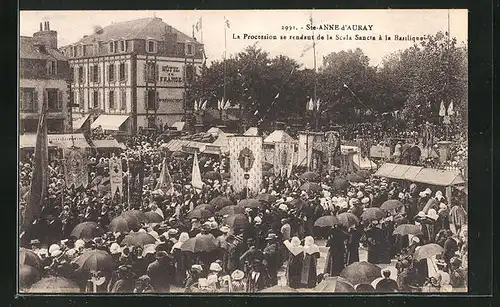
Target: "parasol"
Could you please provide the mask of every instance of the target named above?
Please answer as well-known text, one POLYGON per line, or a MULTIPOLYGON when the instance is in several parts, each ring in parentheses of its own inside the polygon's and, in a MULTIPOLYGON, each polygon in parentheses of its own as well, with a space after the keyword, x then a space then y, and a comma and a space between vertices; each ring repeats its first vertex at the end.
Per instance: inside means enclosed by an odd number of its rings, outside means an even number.
POLYGON ((101 236, 104 232, 103 231, 97 223, 93 222, 84 222, 75 226, 75 227, 71 233, 71 236, 73 236, 79 239, 90 240, 94 239, 93 238, 101 236))
POLYGON ((217 249, 217 247, 213 239, 213 237, 209 236, 205 236, 201 235, 193 238, 188 239, 187 241, 183 243, 181 247, 181 251, 187 251, 195 253, 202 252, 210 252, 216 249, 217 249))
POLYGON ((346 267, 341 271, 340 276, 350 281, 353 285, 362 284, 370 284, 377 278, 381 276, 381 268, 374 264, 364 261, 361 262, 355 262, 346 267))
POLYGON ((299 176, 300 179, 307 181, 313 181, 319 178, 319 175, 317 173, 309 171, 306 172, 299 176))
POLYGON ((404 206, 402 202, 398 200, 386 200, 379 208, 387 212, 388 212, 394 209, 400 208, 400 207, 404 206))
POLYGON ((340 223, 336 216, 328 215, 327 216, 323 216, 319 218, 315 221, 314 226, 321 227, 332 227, 332 226, 340 223))
POLYGON ((347 280, 341 277, 327 277, 322 281, 314 288, 314 292, 333 292, 350 293, 355 292, 355 289, 351 283, 347 280))
POLYGON ((416 249, 414 255, 413 253, 413 258, 417 261, 428 258, 431 258, 436 255, 443 253, 444 249, 439 245, 434 243, 430 243, 419 247, 416 249))
POLYGON ((245 211, 243 207, 232 205, 230 206, 224 207, 217 212, 218 214, 223 216, 225 215, 244 214, 245 211))
POLYGON ((150 234, 142 232, 135 232, 137 233, 132 233, 127 235, 122 241, 121 244, 129 246, 140 246, 142 247, 147 244, 154 244, 156 243, 156 239, 150 234))
POLYGON ((373 207, 369 208, 366 208, 363 212, 361 216, 361 218, 363 221, 367 221, 378 220, 384 218, 386 215, 386 213, 379 208, 373 207))
POLYGON ((344 212, 337 215, 337 218, 340 224, 341 224, 345 227, 348 228, 352 226, 359 225, 359 220, 357 216, 353 214, 348 212, 344 212))
POLYGON ((213 216, 214 215, 213 212, 210 211, 205 209, 201 209, 195 208, 190 212, 188 213, 187 218, 192 219, 194 218, 199 219, 206 219, 213 216))
POLYGON ((402 224, 398 226, 397 226, 395 230, 393 232, 394 235, 406 235, 410 234, 413 235, 417 235, 422 234, 422 231, 420 226, 412 224, 402 224))
POLYGON ((241 200, 238 204, 238 206, 245 208, 252 208, 252 209, 256 208, 260 208, 262 207, 262 203, 258 199, 250 198, 249 199, 245 199, 241 200))
POLYGON ((49 277, 43 278, 32 285, 28 292, 35 293, 79 293, 80 289, 78 285, 73 281, 69 279, 61 277, 56 277, 53 276, 49 277))
POLYGON ((89 272, 93 271, 110 272, 115 268, 115 264, 111 255, 105 251, 101 250, 92 250, 85 252, 73 261, 75 263, 79 265, 78 271, 89 272))
POLYGON ((148 223, 160 223, 163 221, 163 217, 159 214, 157 212, 151 211, 149 211, 145 213, 145 215, 147 219, 148 223))

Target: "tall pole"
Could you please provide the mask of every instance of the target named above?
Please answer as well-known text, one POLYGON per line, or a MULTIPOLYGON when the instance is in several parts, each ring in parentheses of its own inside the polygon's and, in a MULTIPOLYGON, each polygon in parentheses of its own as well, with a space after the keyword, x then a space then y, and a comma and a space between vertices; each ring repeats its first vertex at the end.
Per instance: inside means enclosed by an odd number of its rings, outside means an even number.
POLYGON ((202 45, 203 43, 203 28, 202 19, 202 15, 200 18, 200 30, 201 38, 200 38, 202 45))
MULTIPOLYGON (((319 127, 319 108, 316 107, 317 103, 317 71, 316 56, 315 39, 314 26, 313 28, 313 38, 312 36, 313 42, 313 55, 314 75, 314 88, 313 93, 314 107, 316 111, 315 113, 316 115, 316 129, 320 128, 319 127)), ((313 22, 312 11, 311 14, 310 18, 311 26, 313 26, 313 22)))
MULTIPOLYGON (((224 56, 223 75, 223 104, 225 103, 226 97, 226 60, 227 40, 227 21, 224 15, 224 56)), ((222 121, 222 108, 224 107, 223 105, 220 111, 220 118, 222 121)))

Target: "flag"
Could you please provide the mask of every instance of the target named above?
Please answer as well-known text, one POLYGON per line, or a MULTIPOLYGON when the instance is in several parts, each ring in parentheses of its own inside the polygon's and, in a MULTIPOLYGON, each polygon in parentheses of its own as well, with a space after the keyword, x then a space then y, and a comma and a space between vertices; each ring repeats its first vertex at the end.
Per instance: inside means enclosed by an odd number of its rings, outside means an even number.
POLYGON ((198 111, 199 109, 198 102, 196 99, 194 102, 194 106, 193 106, 195 111, 198 111))
POLYGON ((259 112, 257 109, 254 113, 254 116, 256 116, 259 112))
POLYGON ((278 92, 274 98, 275 99, 277 99, 279 97, 279 93, 278 92))
POLYGON ((225 25, 228 27, 226 28, 230 28, 230 25, 229 20, 225 19, 225 25))
POLYGON ((167 160, 165 157, 162 164, 162 168, 158 182, 156 186, 156 189, 160 189, 166 194, 170 194, 173 190, 173 185, 171 177, 169 173, 167 160))
POLYGON ((201 177, 197 154, 195 151, 194 158, 192 172, 192 179, 191 184, 195 189, 200 190, 202 189, 203 183, 201 177))
POLYGON ((218 103, 218 110, 221 110, 222 108, 222 101, 218 99, 217 101, 218 103))
POLYGON ((88 183, 88 176, 87 165, 85 162, 87 159, 84 149, 73 147, 64 150, 63 154, 64 154, 65 165, 64 169, 65 175, 65 182, 67 187, 70 188, 73 184, 75 189, 81 186, 87 187, 88 183))
POLYGON ((200 19, 198 21, 195 26, 196 31, 199 32, 202 28, 202 19, 200 16, 200 19))
POLYGON ((312 111, 314 108, 314 103, 312 99, 312 98, 308 101, 307 105, 307 109, 308 111, 312 111))
POLYGON ((206 110, 207 104, 207 100, 205 100, 202 105, 201 108, 201 110, 206 110))
POLYGON ((321 105, 321 102, 319 98, 316 103, 316 110, 319 110, 321 105))
POLYGON ((344 82, 343 87, 348 88, 348 87, 344 82))
POLYGON ((123 176, 121 159, 119 159, 115 157, 109 159, 109 174, 111 189, 111 196, 113 200, 117 190, 119 190, 120 196, 123 197, 123 176))
POLYGON ((225 110, 229 109, 230 105, 230 100, 227 100, 223 108, 225 110))
POLYGON ((46 113, 46 105, 44 102, 41 109, 37 131, 37 135, 34 158, 34 167, 30 191, 30 197, 25 209, 23 227, 25 230, 40 214, 47 194, 48 174, 48 147, 46 113))
POLYGON ((442 117, 446 115, 446 110, 445 108, 444 103, 442 100, 441 103, 439 112, 439 116, 441 116, 442 117))
POLYGON ((454 101, 451 101, 448 108, 448 114, 449 116, 454 115, 453 102, 454 101))

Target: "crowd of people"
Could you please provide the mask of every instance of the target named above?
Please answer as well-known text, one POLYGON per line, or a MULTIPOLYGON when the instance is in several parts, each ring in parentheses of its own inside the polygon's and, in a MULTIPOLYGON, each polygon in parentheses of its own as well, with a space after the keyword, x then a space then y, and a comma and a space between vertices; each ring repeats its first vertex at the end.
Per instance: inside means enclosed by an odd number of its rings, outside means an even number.
MULTIPOLYGON (((227 158, 201 155, 199 163, 204 183, 202 191, 190 186, 193 155, 178 153, 166 153, 160 139, 139 134, 126 141, 127 149, 117 156, 122 159, 124 196, 110 194, 109 179, 109 154, 93 153, 88 159, 89 186, 66 188, 62 161, 57 154, 50 161, 48 195, 40 217, 27 229, 21 229, 21 287, 25 292, 40 289, 38 283, 52 276, 65 280, 80 292, 138 293, 175 292, 255 292, 274 287, 298 289, 312 289, 334 277, 342 278, 358 292, 375 291, 385 292, 450 291, 467 288, 467 215, 459 201, 446 199, 441 190, 435 187, 392 181, 365 173, 357 175, 358 179, 349 181, 339 175, 320 176, 304 179, 297 173, 288 178, 265 176, 259 196, 234 192, 228 175, 229 163, 227 158), (360 264, 360 253, 367 250, 367 263, 379 269, 374 284, 360 283, 346 273, 347 267, 360 264), (156 188, 165 156, 173 183, 173 191, 164 191, 156 188), (137 183, 130 180, 133 167, 139 167, 141 173, 137 183), (132 198, 132 187, 140 186, 138 195, 132 198), (324 270, 318 268, 321 257, 325 260, 324 270), (325 246, 316 245, 326 240, 325 246), (434 252, 426 251, 433 246, 434 252)), ((33 156, 28 154, 20 160, 20 221, 28 196, 33 164, 33 156)))

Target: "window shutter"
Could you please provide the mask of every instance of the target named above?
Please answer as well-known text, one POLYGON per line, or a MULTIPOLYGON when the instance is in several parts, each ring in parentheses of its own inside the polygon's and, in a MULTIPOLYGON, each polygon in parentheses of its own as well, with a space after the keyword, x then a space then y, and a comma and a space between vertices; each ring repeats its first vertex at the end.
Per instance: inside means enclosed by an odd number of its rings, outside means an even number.
POLYGON ((83 78, 83 82, 81 83, 85 84, 86 82, 86 73, 87 71, 85 66, 82 66, 83 78))
POLYGON ((59 90, 58 89, 57 98, 57 108, 58 110, 62 110, 63 102, 63 94, 62 96, 63 92, 59 90))
POLYGON ((100 83, 101 81, 101 70, 99 64, 97 67, 97 76, 98 74, 97 82, 100 83))
POLYGON ((144 64, 144 81, 147 82, 148 78, 147 64, 144 64))
POLYGON ((97 106, 98 108, 103 109, 102 107, 101 98, 101 93, 102 92, 98 91, 98 95, 97 99, 98 97, 97 106))
POLYGON ((146 89, 144 93, 144 105, 146 111, 148 108, 148 90, 146 89))
POLYGON ((47 104, 48 96, 47 92, 44 88, 43 93, 42 108, 43 111, 43 107, 46 106, 47 106, 48 102, 47 104))
POLYGON ((157 63, 155 66, 155 77, 157 82, 159 82, 159 66, 157 63))
POLYGON ((76 65, 74 68, 74 83, 77 83, 78 81, 78 68, 76 65))
POLYGON ((119 80, 119 62, 116 66, 114 63, 112 64, 114 69, 113 68, 114 76, 113 80, 115 81, 119 80))
POLYGON ((158 110, 159 108, 159 97, 158 93, 159 95, 158 91, 156 91, 154 92, 155 96, 155 109, 158 110))
POLYGON ((94 78, 94 66, 92 65, 89 66, 90 71, 89 73, 90 79, 93 83, 95 81, 94 78))
POLYGON ((33 107, 34 111, 37 111, 38 109, 38 93, 35 89, 33 92, 33 107))
POLYGON ((125 81, 129 80, 128 79, 128 63, 126 63, 124 64, 125 70, 125 81))

